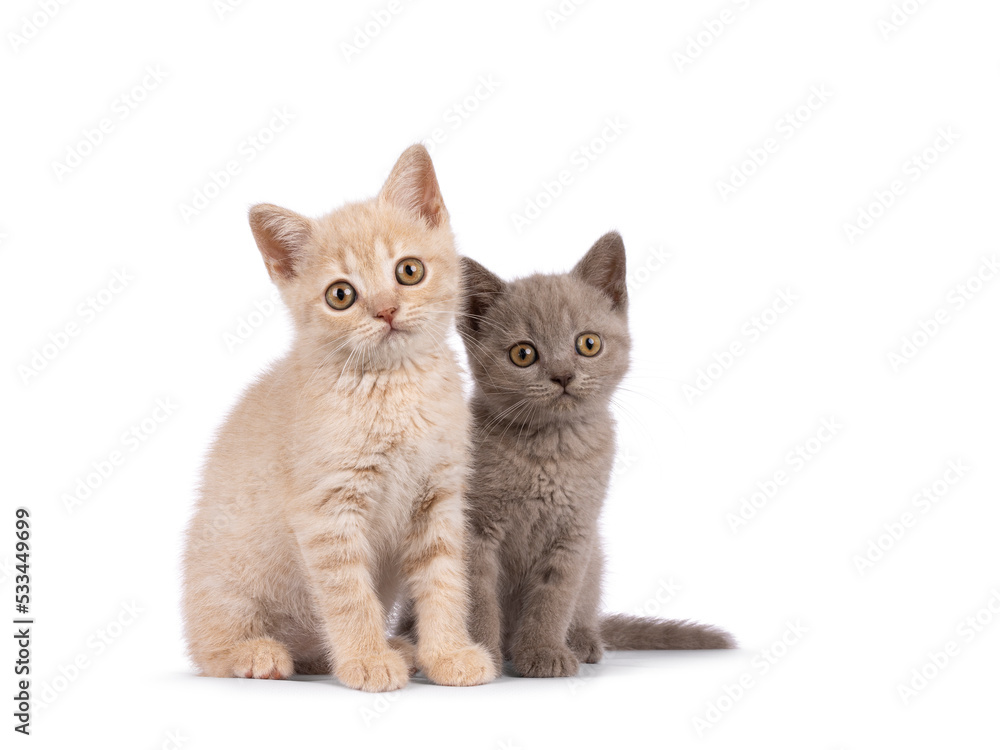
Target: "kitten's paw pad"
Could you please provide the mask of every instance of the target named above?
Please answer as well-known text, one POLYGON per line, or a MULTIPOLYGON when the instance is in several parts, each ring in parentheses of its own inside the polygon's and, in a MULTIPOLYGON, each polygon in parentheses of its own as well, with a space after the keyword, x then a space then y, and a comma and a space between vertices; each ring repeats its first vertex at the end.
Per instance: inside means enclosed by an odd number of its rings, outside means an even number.
POLYGON ((436 684, 452 686, 469 686, 485 684, 493 680, 499 672, 493 658, 486 649, 478 645, 469 645, 452 651, 434 655, 433 657, 421 660, 421 667, 425 675, 436 684))
POLYGON ((406 638, 402 636, 395 636, 389 639, 389 644, 393 650, 399 653, 407 664, 409 676, 415 675, 417 671, 415 646, 406 638))
POLYGON ((524 677, 568 677, 577 674, 579 667, 579 662, 575 654, 566 646, 534 648, 515 653, 514 665, 518 673, 524 677))
POLYGON ((230 652, 233 676, 260 679, 284 679, 294 674, 294 663, 286 647, 277 641, 269 638, 264 638, 242 642, 233 647, 230 652))
POLYGON ((386 649, 384 653, 365 657, 348 659, 337 667, 335 675, 341 683, 348 687, 369 692, 384 692, 400 689, 408 682, 410 667, 403 656, 393 649, 386 649))
POLYGON ((578 631, 571 634, 569 638, 569 646, 580 662, 590 664, 594 664, 600 662, 603 656, 604 650, 603 644, 597 633, 592 631, 578 631))

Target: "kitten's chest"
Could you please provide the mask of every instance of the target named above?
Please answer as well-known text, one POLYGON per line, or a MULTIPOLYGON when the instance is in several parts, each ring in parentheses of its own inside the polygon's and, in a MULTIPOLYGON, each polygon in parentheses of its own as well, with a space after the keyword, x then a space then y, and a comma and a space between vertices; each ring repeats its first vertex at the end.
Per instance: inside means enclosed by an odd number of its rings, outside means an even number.
POLYGON ((614 434, 610 424, 571 425, 534 434, 530 439, 517 438, 500 442, 496 447, 498 457, 516 469, 514 474, 525 487, 527 496, 541 504, 556 508, 565 506, 576 508, 598 502, 603 497, 614 456, 614 434))
POLYGON ((464 428, 467 421, 466 411, 457 384, 436 375, 419 381, 406 380, 397 382, 391 378, 378 379, 367 388, 363 385, 353 392, 345 394, 339 399, 349 415, 355 445, 362 449, 367 448, 390 454, 400 448, 415 450, 426 448, 426 439, 445 434, 458 423, 464 428))
POLYGON ((512 585, 529 575, 539 560, 550 552, 555 544, 590 544, 582 540, 593 538, 604 495, 604 487, 600 477, 591 470, 582 474, 573 470, 579 468, 565 458, 561 461, 544 461, 534 462, 520 474, 521 479, 507 496, 510 504, 506 513, 506 529, 501 556, 512 585))
POLYGON ((458 379, 446 373, 431 371, 419 377, 386 375, 365 377, 347 386, 334 389, 324 395, 306 433, 314 436, 310 452, 321 457, 318 464, 323 472, 339 475, 351 474, 370 485, 373 494, 394 496, 403 493, 414 494, 414 488, 424 485, 429 475, 443 464, 465 462, 468 418, 458 379))
POLYGON ((494 471, 490 474, 504 477, 504 486, 498 494, 510 503, 505 513, 507 538, 512 548, 530 562, 533 550, 546 548, 555 536, 576 530, 593 528, 600 512, 606 491, 614 452, 613 435, 596 436, 590 433, 584 440, 562 436, 542 436, 529 445, 523 442, 493 447, 499 449, 492 453, 494 471))

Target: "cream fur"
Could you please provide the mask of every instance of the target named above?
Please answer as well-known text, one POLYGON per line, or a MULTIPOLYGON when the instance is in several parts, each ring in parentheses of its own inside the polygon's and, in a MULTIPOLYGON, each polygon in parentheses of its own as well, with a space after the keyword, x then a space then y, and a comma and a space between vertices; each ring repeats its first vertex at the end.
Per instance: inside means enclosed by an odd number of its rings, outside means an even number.
POLYGON ((378 692, 402 687, 415 666, 437 683, 465 686, 489 681, 497 673, 488 655, 467 635, 463 505, 468 453, 468 419, 456 358, 444 339, 459 303, 460 270, 447 215, 427 151, 416 145, 403 153, 378 198, 347 206, 315 221, 267 204, 251 208, 250 223, 268 269, 295 321, 296 337, 290 351, 251 386, 222 427, 207 461, 197 510, 189 529, 185 559, 184 613, 190 653, 198 668, 208 676, 286 677, 293 672, 333 673, 349 687, 378 692), (386 616, 400 595, 413 596, 417 618, 417 645, 386 639, 386 616), (327 286, 342 279, 356 288, 357 301, 345 311, 334 310, 324 301, 327 286), (394 271, 399 259, 420 258, 427 271, 415 287, 398 284, 394 271), (392 326, 376 315, 394 308, 392 326))

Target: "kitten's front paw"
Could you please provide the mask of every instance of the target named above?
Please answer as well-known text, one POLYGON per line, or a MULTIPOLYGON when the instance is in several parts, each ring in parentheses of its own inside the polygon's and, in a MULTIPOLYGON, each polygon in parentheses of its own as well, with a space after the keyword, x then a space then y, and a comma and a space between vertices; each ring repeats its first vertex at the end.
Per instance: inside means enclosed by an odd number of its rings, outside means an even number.
POLYGON ((293 661, 287 649, 278 641, 268 638, 261 638, 238 643, 229 651, 229 657, 232 663, 232 672, 234 676, 239 677, 262 679, 283 679, 292 675, 294 670, 293 661))
POLYGON ((389 637, 389 645, 402 656, 407 664, 409 676, 415 675, 417 671, 415 646, 406 638, 402 636, 389 637))
POLYGON ((592 629, 571 630, 568 640, 568 645, 581 663, 594 664, 601 661, 604 651, 603 644, 597 632, 592 629))
POLYGON ((498 675, 498 669, 488 651, 479 645, 470 645, 451 651, 438 654, 420 660, 420 665, 425 675, 436 684, 454 686, 470 686, 484 684, 493 680, 498 675))
POLYGON ((533 647, 519 651, 515 650, 514 657, 514 665, 518 673, 524 677, 566 677, 575 675, 579 668, 579 662, 575 654, 567 646, 561 645, 533 647))
POLYGON ((384 652, 367 656, 348 659, 336 667, 335 675, 341 683, 348 687, 370 692, 383 692, 401 689, 408 681, 410 668, 403 656, 395 650, 387 648, 384 652))
POLYGON ((499 647, 492 648, 490 647, 484 647, 489 655, 492 661, 497 675, 502 674, 503 664, 504 660, 501 651, 499 647))

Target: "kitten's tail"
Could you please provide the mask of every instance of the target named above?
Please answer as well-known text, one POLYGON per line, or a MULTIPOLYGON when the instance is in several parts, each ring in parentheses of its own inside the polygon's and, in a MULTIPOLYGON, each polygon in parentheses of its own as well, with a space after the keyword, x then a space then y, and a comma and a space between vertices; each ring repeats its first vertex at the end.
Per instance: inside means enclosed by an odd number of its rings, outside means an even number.
POLYGON ((619 614, 603 615, 601 622, 601 634, 605 647, 611 650, 671 650, 694 649, 729 649, 737 647, 736 641, 730 633, 718 627, 685 620, 668 620, 619 614))

